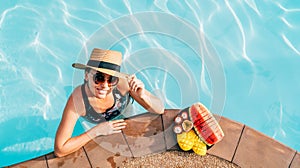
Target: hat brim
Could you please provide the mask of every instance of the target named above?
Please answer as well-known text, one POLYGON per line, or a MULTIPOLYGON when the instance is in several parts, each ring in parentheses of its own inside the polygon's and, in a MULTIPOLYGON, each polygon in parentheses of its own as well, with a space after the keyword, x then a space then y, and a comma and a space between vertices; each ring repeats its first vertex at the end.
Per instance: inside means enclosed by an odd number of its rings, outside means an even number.
POLYGON ((121 78, 125 78, 125 79, 129 78, 130 75, 116 71, 108 69, 95 67, 90 66, 78 63, 74 63, 73 62, 72 67, 79 69, 83 69, 90 68, 100 72, 114 76, 121 78))

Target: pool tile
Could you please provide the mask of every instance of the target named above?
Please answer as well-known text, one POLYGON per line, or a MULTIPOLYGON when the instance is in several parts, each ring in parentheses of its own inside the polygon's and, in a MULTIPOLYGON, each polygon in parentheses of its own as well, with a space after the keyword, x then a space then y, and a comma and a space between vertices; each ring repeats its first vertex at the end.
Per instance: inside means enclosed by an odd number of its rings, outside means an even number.
POLYGON ((157 153, 161 152, 166 151, 164 136, 162 126, 162 122, 161 115, 160 115, 148 113, 141 115, 125 120, 127 123, 127 125, 123 132, 128 143, 130 150, 131 150, 134 157, 138 157, 143 156, 148 154, 157 153))
POLYGON ((91 167, 87 157, 83 149, 82 147, 81 149, 75 152, 64 157, 59 157, 61 158, 55 157, 54 153, 49 153, 51 154, 46 155, 47 161, 49 168, 65 168, 76 167, 87 168, 91 167))
POLYGON ((178 150, 179 148, 178 144, 177 143, 176 136, 173 131, 174 121, 174 119, 180 111, 180 110, 171 109, 169 110, 165 110, 165 112, 162 116, 164 129, 164 133, 166 142, 166 146, 167 150, 178 150))
POLYGON ((300 166, 300 153, 298 152, 297 152, 290 166, 290 168, 299 168, 300 166))
POLYGON ((223 117, 215 116, 221 127, 225 135, 221 141, 216 144, 208 150, 208 153, 225 159, 229 161, 232 161, 234 154, 244 126, 243 124, 239 123, 223 117))
POLYGON ((296 151, 261 133, 251 128, 246 126, 244 129, 242 136, 233 160, 234 163, 242 167, 269 167, 276 168, 289 167, 290 164, 294 156, 296 151))
POLYGON ((98 137, 91 141, 87 144, 84 147, 85 150, 92 166, 93 167, 116 167, 120 166, 122 162, 126 160, 128 157, 132 157, 132 155, 122 133, 117 133, 119 134, 115 134, 104 136, 98 137))
POLYGON ((41 156, 43 157, 38 157, 38 158, 27 161, 17 164, 10 166, 8 167, 11 168, 24 168, 28 167, 33 168, 47 168, 47 164, 45 156, 41 156))

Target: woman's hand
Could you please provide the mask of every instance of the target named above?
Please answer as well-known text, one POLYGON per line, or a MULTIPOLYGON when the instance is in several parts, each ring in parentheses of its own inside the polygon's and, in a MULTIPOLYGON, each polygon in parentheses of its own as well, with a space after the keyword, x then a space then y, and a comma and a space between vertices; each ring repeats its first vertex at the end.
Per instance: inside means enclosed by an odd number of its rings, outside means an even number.
POLYGON ((117 133, 121 133, 121 130, 125 128, 127 124, 123 119, 119 119, 121 120, 116 120, 104 122, 97 125, 90 130, 88 134, 91 134, 89 135, 93 137, 92 138, 103 135, 108 135, 117 133))
POLYGON ((137 79, 135 75, 132 75, 127 78, 127 82, 128 81, 130 95, 141 105, 148 111, 151 112, 159 114, 163 114, 164 112, 164 106, 162 101, 157 97, 153 95, 148 91, 145 88, 144 84, 141 80, 137 79))
POLYGON ((145 95, 145 88, 144 84, 141 80, 137 79, 138 78, 134 75, 130 76, 128 79, 128 83, 130 90, 130 92, 135 92, 139 97, 143 98, 145 95))

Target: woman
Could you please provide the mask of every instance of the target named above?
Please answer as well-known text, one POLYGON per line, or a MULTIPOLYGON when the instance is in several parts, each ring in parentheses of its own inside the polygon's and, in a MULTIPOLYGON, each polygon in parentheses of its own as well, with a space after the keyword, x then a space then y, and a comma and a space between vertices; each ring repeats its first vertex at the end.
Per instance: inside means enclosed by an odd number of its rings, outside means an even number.
POLYGON ((164 107, 162 101, 161 101, 144 88, 143 82, 138 79, 134 75, 130 76, 119 72, 122 59, 122 55, 120 52, 109 50, 104 50, 95 48, 92 52, 87 65, 76 63, 72 65, 74 68, 83 69, 85 70, 84 84, 75 88, 68 100, 63 113, 62 118, 56 133, 54 152, 56 156, 61 157, 69 154, 79 149, 89 141, 98 136, 120 133, 126 126, 126 122, 122 119, 116 120, 111 120, 120 115, 130 102, 131 97, 141 105, 148 111, 153 113, 162 114, 164 111, 164 107), (79 135, 72 138, 74 127, 78 119, 84 120, 86 122, 94 124, 92 128, 79 135))

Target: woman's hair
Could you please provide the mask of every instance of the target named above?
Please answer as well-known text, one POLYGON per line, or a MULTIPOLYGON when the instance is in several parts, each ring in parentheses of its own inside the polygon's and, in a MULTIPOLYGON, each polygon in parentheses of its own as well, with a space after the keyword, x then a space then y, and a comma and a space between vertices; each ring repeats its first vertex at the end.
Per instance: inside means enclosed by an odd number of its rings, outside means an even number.
POLYGON ((91 68, 85 68, 85 72, 88 73, 91 71, 91 68))
MULTIPOLYGON (((89 73, 91 70, 91 68, 85 68, 85 73, 89 73)), ((84 84, 88 83, 87 82, 84 78, 84 84)))

